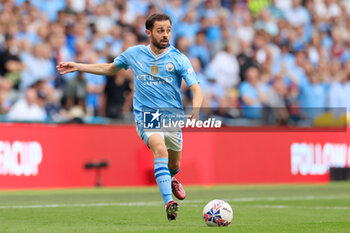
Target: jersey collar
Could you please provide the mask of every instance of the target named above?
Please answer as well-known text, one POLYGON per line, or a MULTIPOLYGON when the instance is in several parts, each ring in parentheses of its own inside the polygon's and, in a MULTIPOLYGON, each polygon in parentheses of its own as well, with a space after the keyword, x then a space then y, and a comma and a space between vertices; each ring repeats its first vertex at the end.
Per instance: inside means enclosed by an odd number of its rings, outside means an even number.
POLYGON ((159 54, 158 55, 154 53, 150 47, 150 43, 148 46, 147 44, 147 48, 151 55, 156 59, 158 59, 162 57, 168 53, 172 50, 172 46, 169 44, 166 50, 163 52, 159 54))

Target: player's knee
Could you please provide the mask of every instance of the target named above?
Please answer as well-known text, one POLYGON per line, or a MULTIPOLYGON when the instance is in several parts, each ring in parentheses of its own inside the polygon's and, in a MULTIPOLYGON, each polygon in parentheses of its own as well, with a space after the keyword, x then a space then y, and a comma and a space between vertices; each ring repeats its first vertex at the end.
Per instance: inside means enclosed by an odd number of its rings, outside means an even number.
POLYGON ((157 158, 159 157, 163 157, 168 158, 168 154, 167 149, 164 143, 157 143, 157 144, 152 147, 154 148, 151 148, 153 152, 155 157, 157 158))

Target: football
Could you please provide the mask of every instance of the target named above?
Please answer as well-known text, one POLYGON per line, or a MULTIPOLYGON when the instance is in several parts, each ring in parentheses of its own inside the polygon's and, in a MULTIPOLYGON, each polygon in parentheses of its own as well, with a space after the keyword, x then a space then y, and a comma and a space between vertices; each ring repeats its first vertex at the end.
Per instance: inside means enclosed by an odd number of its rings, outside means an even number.
POLYGON ((222 200, 212 200, 204 207, 203 212, 203 218, 205 222, 208 226, 228 226, 231 222, 233 218, 233 211, 230 205, 226 202, 222 200))

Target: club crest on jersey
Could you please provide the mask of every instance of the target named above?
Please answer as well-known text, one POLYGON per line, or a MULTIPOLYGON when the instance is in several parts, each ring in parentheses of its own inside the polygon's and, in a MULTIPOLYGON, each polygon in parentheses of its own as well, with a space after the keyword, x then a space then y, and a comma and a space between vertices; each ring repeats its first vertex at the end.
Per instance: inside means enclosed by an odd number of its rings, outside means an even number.
POLYGON ((170 72, 174 70, 174 64, 173 63, 170 63, 166 64, 166 69, 169 73, 170 72))
POLYGON ((153 75, 157 75, 159 71, 159 67, 157 66, 151 66, 151 74, 153 75))

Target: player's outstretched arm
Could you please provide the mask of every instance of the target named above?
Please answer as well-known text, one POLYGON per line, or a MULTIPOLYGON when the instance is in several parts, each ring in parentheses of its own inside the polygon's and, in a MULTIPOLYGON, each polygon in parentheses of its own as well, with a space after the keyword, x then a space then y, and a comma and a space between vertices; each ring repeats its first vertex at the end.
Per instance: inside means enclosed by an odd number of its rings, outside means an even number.
POLYGON ((199 118, 199 114, 200 108, 202 104, 203 100, 203 94, 199 84, 195 84, 191 86, 190 85, 190 90, 191 90, 193 94, 193 98, 192 103, 193 101, 193 110, 192 110, 190 118, 198 120, 199 118))
POLYGON ((92 64, 87 64, 71 62, 61 62, 60 64, 56 66, 57 71, 61 74, 63 75, 68 73, 77 71, 90 73, 100 75, 112 75, 119 71, 121 68, 115 66, 114 63, 110 63, 92 64))

